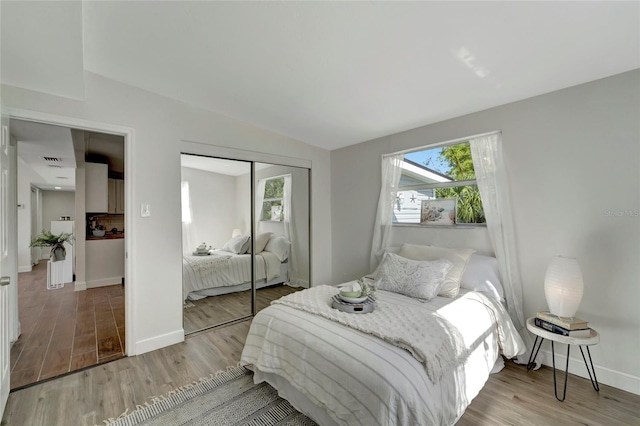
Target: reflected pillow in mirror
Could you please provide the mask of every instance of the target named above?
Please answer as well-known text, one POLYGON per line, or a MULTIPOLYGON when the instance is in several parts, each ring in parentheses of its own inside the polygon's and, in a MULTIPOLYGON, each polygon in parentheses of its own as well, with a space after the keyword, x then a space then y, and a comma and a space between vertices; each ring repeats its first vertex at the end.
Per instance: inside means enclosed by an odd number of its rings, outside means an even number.
POLYGON ((239 254, 245 254, 250 244, 250 236, 242 235, 232 238, 224 244, 222 250, 232 253, 239 254))
MULTIPOLYGON (((266 245, 273 234, 272 232, 265 232, 263 233, 259 233, 256 238, 255 241, 255 249, 256 253, 260 253, 264 250, 266 245)), ((247 253, 251 253, 251 245, 250 243, 248 248, 247 253)))
POLYGON ((280 261, 283 262, 288 258, 289 253, 289 249, 290 243, 285 237, 272 235, 265 247, 264 250, 275 254, 280 261))

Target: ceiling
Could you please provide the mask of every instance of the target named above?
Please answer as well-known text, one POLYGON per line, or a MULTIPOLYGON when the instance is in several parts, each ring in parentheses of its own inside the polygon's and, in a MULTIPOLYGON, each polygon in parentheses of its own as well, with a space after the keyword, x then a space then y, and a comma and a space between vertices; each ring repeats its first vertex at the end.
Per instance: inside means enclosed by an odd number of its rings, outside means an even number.
POLYGON ((64 190, 75 190, 75 171, 76 165, 74 149, 70 128, 11 119, 10 124, 11 133, 18 142, 18 156, 30 166, 41 178, 30 182, 34 185, 45 190, 59 189, 64 190))
POLYGON ((86 156, 108 163, 110 173, 114 172, 120 176, 124 175, 124 137, 121 136, 73 129, 66 127, 27 121, 11 119, 9 125, 11 134, 15 137, 18 143, 18 157, 31 167, 38 176, 29 182, 34 185, 44 190, 58 190, 75 191, 76 147, 78 155, 86 156), (74 144, 74 132, 76 132, 76 144, 74 144))
POLYGON ((90 2, 2 3, 2 82, 20 86, 77 98, 81 83, 77 72, 85 70, 228 116, 330 150, 635 69, 640 67, 640 2, 114 2, 90 2), (36 66, 51 71, 44 77, 23 71, 36 66))
MULTIPOLYGON (((250 173, 251 169, 251 162, 235 160, 231 160, 194 155, 186 154, 181 154, 181 167, 189 168, 236 177, 250 173)), ((269 164, 259 163, 255 162, 255 166, 256 170, 260 170, 273 166, 269 164)))

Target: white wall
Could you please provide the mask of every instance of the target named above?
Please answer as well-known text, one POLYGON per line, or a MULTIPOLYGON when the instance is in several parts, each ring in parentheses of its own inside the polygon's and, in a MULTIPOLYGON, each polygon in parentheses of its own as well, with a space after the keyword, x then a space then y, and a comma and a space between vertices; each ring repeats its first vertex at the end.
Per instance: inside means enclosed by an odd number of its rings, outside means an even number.
POLYGON ((85 100, 79 101, 40 93, 6 85, 2 86, 2 103, 8 107, 128 127, 134 130, 133 152, 129 159, 134 166, 126 179, 132 202, 126 238, 132 241, 132 249, 128 254, 132 268, 127 275, 127 285, 133 299, 134 307, 127 329, 135 343, 127 346, 129 353, 134 354, 151 350, 183 340, 181 287, 182 275, 180 185, 180 141, 184 140, 276 155, 286 152, 287 157, 303 159, 313 163, 314 213, 313 232, 314 273, 315 283, 328 283, 331 279, 330 238, 331 234, 330 185, 330 154, 326 151, 259 128, 243 124, 223 116, 113 81, 89 72, 85 72, 85 100), (140 206, 143 202, 150 205, 151 217, 140 218, 140 206))
POLYGON ((221 248, 231 237, 232 232, 235 227, 237 214, 236 209, 236 177, 189 168, 182 167, 182 181, 189 181, 189 188, 192 211, 192 221, 191 226, 195 240, 196 247, 203 242, 216 248, 221 248))
MULTIPOLYGON (((75 220, 75 191, 61 191, 43 190, 42 195, 43 229, 50 231, 51 220, 60 220, 60 216, 69 216, 73 220, 75 220)), ((80 220, 84 220, 82 217, 80 220)))
POLYGON ((18 156, 17 202, 20 207, 18 211, 18 272, 24 272, 31 271, 31 249, 29 246, 32 238, 31 231, 31 182, 42 182, 42 178, 22 159, 18 156))
MULTIPOLYGON (((578 316, 585 318, 601 333, 601 343, 591 349, 599 380, 607 384, 640 393, 640 308, 640 169, 640 71, 636 70, 615 76, 337 150, 331 152, 332 186, 332 241, 333 275, 336 282, 351 279, 368 272, 369 251, 380 186, 382 154, 398 151, 496 130, 502 131, 517 239, 524 290, 524 306, 527 317, 547 308, 543 290, 544 273, 551 257, 556 254, 576 256, 581 264, 585 283, 585 292, 578 316), (616 212, 622 216, 611 216, 606 212, 616 212)), ((411 228, 412 242, 445 243, 450 237, 453 246, 459 246, 470 236, 469 245, 486 245, 486 235, 476 230, 411 228)), ((579 351, 573 350, 571 372, 586 375, 579 351)))

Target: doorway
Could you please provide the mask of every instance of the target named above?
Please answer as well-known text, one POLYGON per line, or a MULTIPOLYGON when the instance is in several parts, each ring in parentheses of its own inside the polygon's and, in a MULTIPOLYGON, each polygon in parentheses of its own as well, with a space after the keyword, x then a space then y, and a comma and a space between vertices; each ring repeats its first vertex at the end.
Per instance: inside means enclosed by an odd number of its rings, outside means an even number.
POLYGON ((22 332, 11 348, 11 386, 13 390, 66 373, 120 358, 126 355, 125 326, 125 217, 124 204, 125 140, 123 136, 16 118, 11 118, 10 131, 17 143, 18 159, 18 299, 17 314, 22 332), (29 243, 43 232, 73 234, 72 244, 66 245, 66 257, 63 261, 50 262, 48 248, 34 250, 29 243))

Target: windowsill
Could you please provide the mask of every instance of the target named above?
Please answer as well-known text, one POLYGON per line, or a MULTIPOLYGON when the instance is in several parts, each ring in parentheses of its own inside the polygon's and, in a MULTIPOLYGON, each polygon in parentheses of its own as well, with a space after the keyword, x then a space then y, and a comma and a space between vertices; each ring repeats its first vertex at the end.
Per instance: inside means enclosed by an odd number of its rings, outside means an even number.
POLYGON ((446 229, 466 229, 487 228, 487 224, 467 224, 445 225, 425 225, 409 223, 395 223, 391 226, 401 228, 405 227, 412 228, 418 228, 439 229, 439 228, 446 229))
POLYGON ((284 223, 284 221, 280 221, 264 220, 260 220, 261 223, 284 223))

